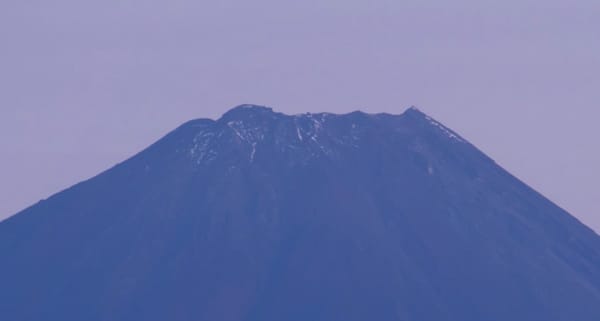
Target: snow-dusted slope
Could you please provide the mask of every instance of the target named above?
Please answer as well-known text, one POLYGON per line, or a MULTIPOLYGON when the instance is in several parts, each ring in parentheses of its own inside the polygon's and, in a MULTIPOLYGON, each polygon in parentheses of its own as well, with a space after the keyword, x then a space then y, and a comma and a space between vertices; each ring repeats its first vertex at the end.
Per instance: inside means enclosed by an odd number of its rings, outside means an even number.
POLYGON ((218 120, 197 119, 186 123, 138 155, 101 174, 41 202, 0 223, 0 320, 123 320, 342 321, 360 320, 555 321, 595 321, 600 319, 600 238, 578 221, 502 169, 462 137, 413 107, 400 115, 353 113, 344 115, 324 114, 285 115, 260 106, 244 105, 231 110, 218 120))

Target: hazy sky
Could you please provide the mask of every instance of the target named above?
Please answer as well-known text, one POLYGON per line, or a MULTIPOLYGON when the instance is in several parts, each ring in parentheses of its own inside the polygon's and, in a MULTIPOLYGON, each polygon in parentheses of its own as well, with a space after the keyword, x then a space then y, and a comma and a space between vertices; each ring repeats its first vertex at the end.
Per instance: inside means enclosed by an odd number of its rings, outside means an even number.
POLYGON ((286 113, 327 111, 340 113, 361 109, 370 112, 400 113, 412 104, 464 135, 503 166, 600 232, 600 147, 597 123, 600 119, 600 2, 596 0, 546 1, 519 0, 485 1, 314 0, 292 1, 107 0, 99 1, 63 0, 1 0, 0 13, 0 219, 77 182, 90 177, 137 152, 183 122, 192 118, 217 117, 229 108, 242 103, 264 104, 286 113))

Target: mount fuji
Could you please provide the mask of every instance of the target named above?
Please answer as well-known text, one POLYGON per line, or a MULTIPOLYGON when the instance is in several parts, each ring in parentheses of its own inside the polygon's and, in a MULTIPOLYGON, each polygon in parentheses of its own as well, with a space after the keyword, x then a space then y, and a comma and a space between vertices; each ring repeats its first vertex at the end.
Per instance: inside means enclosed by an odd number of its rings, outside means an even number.
POLYGON ((413 107, 398 115, 356 112, 340 115, 327 113, 286 115, 261 106, 243 105, 230 110, 217 120, 199 119, 185 123, 143 151, 99 175, 43 200, 0 223, 0 320, 15 321, 154 321, 284 321, 600 321, 600 237, 565 211, 507 172, 457 133, 413 107))

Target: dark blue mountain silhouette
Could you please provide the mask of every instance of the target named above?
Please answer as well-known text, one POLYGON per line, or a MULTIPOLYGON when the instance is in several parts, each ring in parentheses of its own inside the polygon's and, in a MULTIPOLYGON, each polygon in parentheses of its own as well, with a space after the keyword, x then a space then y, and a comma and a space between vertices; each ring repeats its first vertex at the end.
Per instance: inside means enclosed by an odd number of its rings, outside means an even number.
POLYGON ((600 321, 600 238, 583 224, 514 177, 457 134, 414 108, 400 115, 362 113, 285 115, 264 107, 245 105, 234 108, 217 121, 203 119, 190 121, 130 159, 97 176, 53 196, 0 223, 0 321, 151 321, 155 320, 258 321, 362 321, 366 320, 433 321, 600 321))

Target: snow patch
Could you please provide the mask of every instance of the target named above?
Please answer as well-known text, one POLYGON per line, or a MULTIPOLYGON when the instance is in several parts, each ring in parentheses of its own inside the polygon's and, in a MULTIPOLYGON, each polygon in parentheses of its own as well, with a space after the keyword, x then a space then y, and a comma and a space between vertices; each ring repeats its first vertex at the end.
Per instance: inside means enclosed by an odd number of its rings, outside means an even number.
POLYGON ((253 162, 255 157, 256 151, 256 147, 257 143, 255 142, 253 143, 252 144, 252 150, 250 156, 250 162, 253 162))
POLYGON ((195 162, 199 164, 203 162, 213 160, 216 156, 216 151, 209 149, 215 136, 215 133, 210 131, 204 131, 199 133, 194 137, 192 141, 192 145, 189 151, 190 156, 195 162))
POLYGON ((464 142, 465 141, 461 138, 455 133, 432 118, 428 116, 424 116, 430 123, 431 124, 441 130, 448 137, 460 142, 464 142))
POLYGON ((297 136, 300 141, 303 141, 303 137, 300 129, 298 126, 298 124, 296 124, 296 128, 297 136))
POLYGON ((235 134, 241 141, 247 144, 251 147, 250 155, 249 156, 250 162, 253 162, 255 157, 256 149, 258 143, 263 140, 265 135, 262 128, 257 126, 250 126, 239 120, 227 122, 227 125, 235 134))

